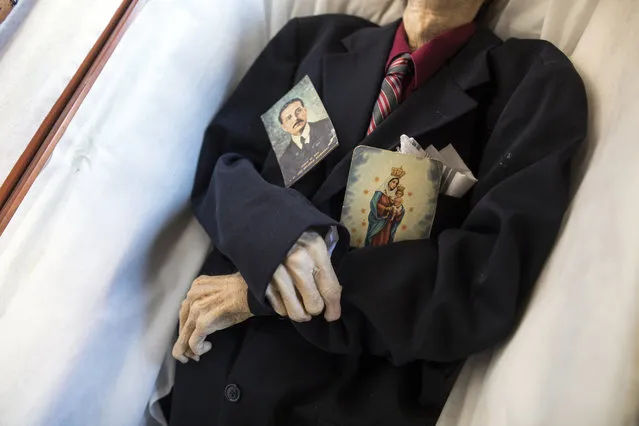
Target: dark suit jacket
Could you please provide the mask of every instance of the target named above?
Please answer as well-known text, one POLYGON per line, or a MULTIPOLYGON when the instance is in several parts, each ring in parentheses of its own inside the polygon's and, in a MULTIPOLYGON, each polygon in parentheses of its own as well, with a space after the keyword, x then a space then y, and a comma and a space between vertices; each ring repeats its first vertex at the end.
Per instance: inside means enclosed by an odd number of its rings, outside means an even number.
POLYGON ((306 171, 308 167, 302 168, 302 166, 310 160, 317 154, 327 147, 330 141, 332 126, 330 119, 327 118, 316 122, 307 122, 310 128, 308 144, 303 146, 302 151, 291 141, 279 160, 284 179, 288 177, 294 178, 306 171))
POLYGON ((586 136, 587 104, 583 83, 568 59, 548 42, 516 39, 504 42, 483 28, 435 75, 407 99, 370 136, 365 135, 384 72, 384 67, 398 23, 382 27, 354 17, 333 15, 294 19, 272 40, 207 129, 199 163, 193 195, 194 212, 216 246, 204 267, 205 274, 226 274, 239 268, 249 284, 252 309, 260 316, 209 337, 214 347, 200 362, 177 367, 172 425, 433 425, 453 383, 459 360, 495 345, 509 335, 554 242, 569 199, 570 160, 586 136), (349 233, 338 224, 353 147, 362 144, 393 150, 403 132, 423 144, 441 148, 451 143, 480 180, 463 199, 440 197, 431 239, 349 250, 349 233), (272 315, 264 296, 269 279, 296 239, 307 229, 325 230, 332 225, 339 226, 340 240, 332 259, 342 287, 342 320, 329 324, 321 318, 298 325, 272 315), (338 134, 340 146, 291 188, 283 188, 278 165, 259 117, 305 75, 311 76, 338 134), (235 392, 225 398, 225 385, 236 384, 242 398, 233 403, 235 392))

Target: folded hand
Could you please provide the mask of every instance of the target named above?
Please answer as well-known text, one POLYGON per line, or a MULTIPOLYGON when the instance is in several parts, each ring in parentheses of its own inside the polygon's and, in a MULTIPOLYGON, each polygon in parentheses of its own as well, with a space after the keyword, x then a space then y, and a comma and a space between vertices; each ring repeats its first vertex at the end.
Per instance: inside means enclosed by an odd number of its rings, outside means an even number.
POLYGON ((240 273, 230 275, 218 276, 200 276, 193 283, 181 307, 179 318, 179 335, 172 352, 173 357, 185 364, 189 358, 198 361, 200 356, 211 349, 211 344, 205 341, 206 336, 216 331, 222 330, 244 321, 254 315, 249 310, 247 295, 248 287, 240 273))
MULTIPOLYGON (((297 322, 308 321, 325 310, 324 318, 328 321, 335 321, 341 317, 341 287, 334 272, 326 245, 323 239, 315 232, 307 232, 302 235, 291 249, 283 264, 278 267, 266 291, 266 297, 278 314, 297 322)), ((182 363, 186 363, 189 358, 198 361, 199 357, 211 349, 211 344, 204 340, 209 334, 231 327, 253 316, 248 305, 248 286, 240 273, 230 275, 216 276, 199 276, 193 283, 181 307, 179 318, 179 335, 172 352, 173 356, 182 363)))
POLYGON ((314 232, 305 232, 290 250, 283 264, 278 267, 266 291, 266 296, 272 307, 279 315, 290 317, 293 321, 300 322, 307 321, 324 311, 324 316, 327 321, 335 321, 341 317, 341 287, 332 266, 325 241, 320 235, 314 232))

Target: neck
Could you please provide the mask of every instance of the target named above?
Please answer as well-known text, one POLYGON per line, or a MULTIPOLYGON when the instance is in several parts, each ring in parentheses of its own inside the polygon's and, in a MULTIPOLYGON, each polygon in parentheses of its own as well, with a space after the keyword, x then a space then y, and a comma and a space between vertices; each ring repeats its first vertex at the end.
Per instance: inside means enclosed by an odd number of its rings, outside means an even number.
POLYGON ((439 35, 458 27, 472 22, 477 14, 484 0, 408 0, 403 16, 403 22, 411 49, 415 50, 427 43, 439 35))

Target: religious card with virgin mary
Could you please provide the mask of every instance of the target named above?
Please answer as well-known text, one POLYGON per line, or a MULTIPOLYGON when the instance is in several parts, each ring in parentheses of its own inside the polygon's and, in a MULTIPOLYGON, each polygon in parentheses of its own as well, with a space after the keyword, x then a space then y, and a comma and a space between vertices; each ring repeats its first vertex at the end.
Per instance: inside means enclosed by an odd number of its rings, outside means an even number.
POLYGON ((430 234, 436 209, 440 182, 443 170, 443 163, 429 158, 418 158, 412 155, 365 146, 359 146, 354 150, 340 222, 350 231, 352 247, 378 246, 406 240, 427 239, 430 234))

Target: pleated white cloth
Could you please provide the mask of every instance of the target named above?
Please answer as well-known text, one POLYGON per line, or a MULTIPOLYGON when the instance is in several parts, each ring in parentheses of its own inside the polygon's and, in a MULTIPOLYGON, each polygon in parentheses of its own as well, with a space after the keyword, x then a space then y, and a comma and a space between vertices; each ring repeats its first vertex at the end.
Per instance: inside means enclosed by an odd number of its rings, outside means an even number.
MULTIPOLYGON (((173 338, 180 302, 203 260, 210 241, 192 217, 187 203, 205 125, 262 48, 267 37, 262 0, 243 0, 242 4, 254 13, 238 13, 238 2, 199 0, 189 1, 151 0, 146 4, 122 40, 39 177, 0 240, 0 426, 109 426, 154 424, 147 407, 153 393, 167 388, 166 375, 158 375, 173 338)), ((72 19, 59 21, 59 25, 69 25, 84 18, 75 14, 72 19)), ((31 11, 35 10, 58 0, 40 0, 31 11)))
MULTIPOLYGON (((554 0, 546 4, 545 17, 540 21, 541 35, 569 52, 588 86, 591 111, 589 146, 577 173, 579 184, 566 223, 554 252, 539 282, 523 321, 510 341, 494 353, 474 357, 466 364, 437 426, 633 426, 639 424, 639 246, 639 203, 635 194, 639 179, 639 146, 636 142, 639 131, 639 79, 636 72, 639 67, 639 4, 634 0, 554 0)), ((513 30, 512 23, 497 20, 497 32, 513 30)), ((517 2, 512 0, 508 6, 515 8, 517 2)))

